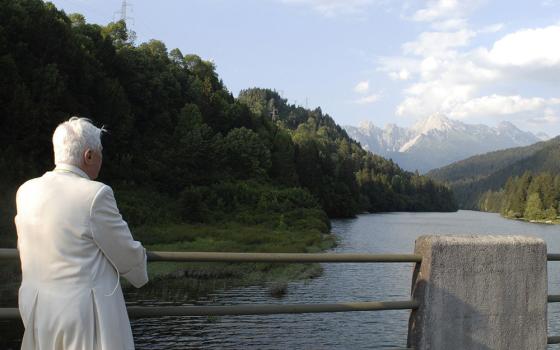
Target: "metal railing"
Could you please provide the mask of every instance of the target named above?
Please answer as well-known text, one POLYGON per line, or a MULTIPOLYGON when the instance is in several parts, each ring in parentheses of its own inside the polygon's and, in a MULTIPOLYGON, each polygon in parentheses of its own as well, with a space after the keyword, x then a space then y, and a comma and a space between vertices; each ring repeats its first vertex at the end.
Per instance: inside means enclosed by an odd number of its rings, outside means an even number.
MULTIPOLYGON (((156 261, 179 262, 260 262, 283 263, 316 263, 320 262, 343 263, 399 263, 406 262, 419 263, 422 259, 421 255, 409 254, 365 254, 345 253, 336 254, 330 253, 237 253, 205 252, 170 252, 148 251, 147 254, 148 261, 152 262, 156 261)), ((0 248, 0 260, 5 259, 18 259, 19 255, 17 249, 8 249, 0 248)))
MULTIPOLYGON (((403 301, 386 301, 354 302, 327 304, 269 304, 225 306, 182 306, 160 307, 126 307, 130 318, 136 318, 166 316, 212 316, 245 315, 280 314, 366 311, 416 309, 420 306, 416 300, 405 300, 403 301)), ((226 253, 204 252, 168 252, 148 251, 147 255, 148 261, 189 262, 257 262, 282 263, 401 263, 405 262, 416 263, 421 263, 423 256, 414 254, 392 254, 310 253, 226 253)), ((20 319, 18 308, 0 308, 0 319, 20 319)), ((10 249, 0 248, 0 260, 17 259, 19 255, 17 249, 10 249)), ((550 336, 546 339, 548 344, 560 344, 560 336, 550 336)), ((548 295, 547 302, 552 303, 560 302, 560 295, 548 295)), ((547 261, 560 261, 560 254, 547 254, 547 261)))
MULTIPOLYGON (((137 318, 167 316, 215 316, 238 315, 285 314, 370 311, 415 309, 419 308, 419 303, 413 300, 406 300, 402 301, 386 301, 354 302, 322 304, 269 304, 225 306, 181 306, 159 307, 146 307, 128 306, 127 310, 130 318, 137 318)), ((299 263, 402 263, 404 262, 419 263, 423 260, 421 255, 409 254, 356 254, 308 253, 227 253, 205 252, 168 252, 148 251, 147 255, 148 261, 189 262, 240 262, 299 263)), ((0 319, 19 320, 20 316, 18 308, 0 308, 0 319)), ((19 255, 16 249, 0 249, 0 260, 9 259, 18 259, 19 255)))
MULTIPOLYGON (((249 305, 225 306, 179 306, 157 307, 146 307, 128 306, 127 310, 130 318, 138 318, 168 316, 221 316, 244 315, 283 314, 312 313, 322 313, 364 311, 398 310, 407 309, 415 309, 419 306, 417 302, 413 301, 385 301, 381 302, 356 302, 324 304, 271 304, 249 305)), ((18 308, 0 308, 0 319, 7 319, 18 320, 20 316, 18 308)))
MULTIPOLYGON (((418 308, 418 303, 412 299, 402 301, 387 301, 351 302, 332 304, 286 304, 254 305, 220 306, 143 307, 127 307, 130 318, 166 316, 210 316, 274 314, 313 313, 336 312, 393 310, 412 309, 418 308)), ((148 251, 147 255, 148 261, 189 262, 236 262, 311 263, 325 262, 334 263, 396 263, 407 262, 416 263, 421 262, 422 256, 413 254, 343 254, 321 253, 240 253, 190 252, 168 252, 148 251)), ((0 309, 0 319, 15 319, 20 317, 17 308, 0 309)), ((0 259, 17 259, 19 255, 16 249, 0 249, 0 259)))

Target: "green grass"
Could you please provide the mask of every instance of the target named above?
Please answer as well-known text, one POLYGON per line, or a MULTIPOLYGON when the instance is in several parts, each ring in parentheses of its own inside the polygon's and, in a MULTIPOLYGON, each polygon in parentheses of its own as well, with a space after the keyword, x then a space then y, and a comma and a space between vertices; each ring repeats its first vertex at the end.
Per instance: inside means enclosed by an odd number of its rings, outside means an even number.
MULTIPOLYGON (((336 244, 335 236, 325 234, 316 229, 290 227, 289 229, 283 227, 274 229, 265 224, 254 225, 230 222, 211 224, 171 224, 137 228, 134 232, 135 238, 143 242, 147 250, 160 251, 234 252, 307 252, 316 253, 332 247, 336 244)), ((154 262, 147 265, 150 281, 146 287, 139 291, 142 294, 154 294, 164 298, 175 298, 178 292, 169 292, 182 290, 188 294, 205 294, 216 289, 245 285, 286 283, 291 280, 312 278, 322 274, 320 264, 284 264, 262 263, 198 263, 154 262)), ((129 285, 124 283, 128 290, 129 285)))
POLYGON ((173 224, 143 227, 134 230, 134 236, 146 246, 153 250, 161 250, 178 249, 182 251, 221 251, 244 252, 306 252, 310 249, 320 248, 324 243, 323 233, 316 229, 276 229, 260 225, 241 224, 228 222, 230 223, 202 224, 173 224))

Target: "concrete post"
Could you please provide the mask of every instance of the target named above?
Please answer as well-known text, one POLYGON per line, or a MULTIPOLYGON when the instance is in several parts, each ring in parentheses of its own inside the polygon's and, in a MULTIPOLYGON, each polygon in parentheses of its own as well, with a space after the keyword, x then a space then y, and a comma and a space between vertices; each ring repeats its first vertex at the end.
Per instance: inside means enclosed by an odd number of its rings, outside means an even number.
POLYGON ((440 236, 431 235, 418 237, 414 252, 423 256, 422 263, 416 265, 413 276, 412 297, 420 303, 420 308, 411 312, 409 323, 408 346, 416 349, 449 350, 473 349, 496 350, 531 350, 545 349, 547 345, 547 254, 545 241, 537 238, 520 236, 440 236))

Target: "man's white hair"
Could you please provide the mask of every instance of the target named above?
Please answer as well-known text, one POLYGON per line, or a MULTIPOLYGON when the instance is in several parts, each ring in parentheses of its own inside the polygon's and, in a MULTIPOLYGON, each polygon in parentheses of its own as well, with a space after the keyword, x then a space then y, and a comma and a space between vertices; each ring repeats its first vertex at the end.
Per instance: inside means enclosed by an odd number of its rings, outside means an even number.
POLYGON ((101 133, 107 131, 103 128, 98 128, 92 124, 92 121, 86 118, 72 117, 69 120, 59 124, 54 132, 52 140, 54 152, 55 164, 63 163, 80 166, 84 152, 88 149, 96 150, 101 152, 102 148, 101 141, 101 133))

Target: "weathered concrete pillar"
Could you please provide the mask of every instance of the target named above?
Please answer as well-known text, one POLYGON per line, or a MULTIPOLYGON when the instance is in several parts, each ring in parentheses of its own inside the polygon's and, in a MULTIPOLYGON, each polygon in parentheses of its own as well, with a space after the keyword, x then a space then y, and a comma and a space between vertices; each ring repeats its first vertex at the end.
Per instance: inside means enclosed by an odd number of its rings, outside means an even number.
POLYGON ((547 342, 547 253, 545 241, 537 238, 520 236, 441 236, 420 236, 416 241, 415 253, 423 256, 422 263, 416 266, 413 277, 412 295, 421 305, 419 309, 412 311, 409 323, 408 346, 416 349, 447 350, 477 349, 492 350, 532 350, 545 349, 547 342))

